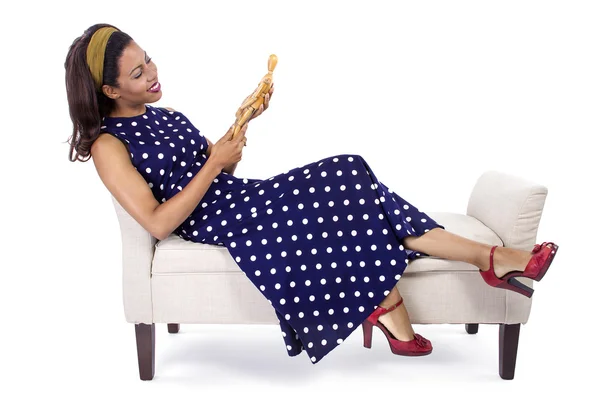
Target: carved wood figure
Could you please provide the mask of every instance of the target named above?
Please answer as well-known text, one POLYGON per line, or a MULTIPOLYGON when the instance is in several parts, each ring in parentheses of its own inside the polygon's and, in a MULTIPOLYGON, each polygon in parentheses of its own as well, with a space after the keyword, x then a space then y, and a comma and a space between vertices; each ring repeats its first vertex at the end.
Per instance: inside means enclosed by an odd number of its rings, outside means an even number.
POLYGON ((273 82, 272 75, 278 60, 277 55, 271 54, 268 61, 268 72, 261 80, 256 90, 245 100, 236 113, 236 119, 232 137, 234 139, 243 126, 264 103, 264 97, 271 89, 273 82))

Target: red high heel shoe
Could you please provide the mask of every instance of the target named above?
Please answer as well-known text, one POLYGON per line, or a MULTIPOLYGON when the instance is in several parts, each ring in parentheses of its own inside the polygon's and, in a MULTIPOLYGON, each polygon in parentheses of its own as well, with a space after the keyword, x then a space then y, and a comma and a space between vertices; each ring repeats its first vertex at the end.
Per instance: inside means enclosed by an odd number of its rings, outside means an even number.
POLYGON ((371 349, 373 326, 379 327, 385 335, 389 343, 392 353, 399 355, 412 356, 420 356, 430 354, 432 351, 432 346, 429 340, 416 333, 414 335, 414 339, 410 341, 403 341, 396 339, 393 335, 382 323, 378 321, 378 317, 393 310, 404 302, 402 297, 397 303, 387 309, 379 306, 372 313, 362 324, 364 340, 364 347, 371 349))
POLYGON ((523 272, 519 271, 513 271, 506 274, 500 278, 496 277, 493 264, 493 254, 497 246, 492 246, 490 254, 490 268, 486 271, 480 271, 485 282, 492 286, 505 289, 511 290, 524 295, 530 298, 535 290, 515 279, 517 277, 527 277, 539 281, 543 278, 554 258, 559 247, 552 242, 544 242, 540 245, 536 244, 532 251, 533 256, 530 260, 523 272), (551 247, 547 247, 548 243, 551 247))

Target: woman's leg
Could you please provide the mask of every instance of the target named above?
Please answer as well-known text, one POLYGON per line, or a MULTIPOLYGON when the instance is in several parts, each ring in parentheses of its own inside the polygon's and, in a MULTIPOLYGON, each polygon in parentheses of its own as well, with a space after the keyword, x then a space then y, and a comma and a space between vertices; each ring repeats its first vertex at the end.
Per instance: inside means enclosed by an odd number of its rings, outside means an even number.
MULTIPOLYGON (((410 323, 408 313, 403 302, 400 306, 390 312, 380 316, 378 319, 398 340, 409 341, 414 339, 414 332, 410 323)), ((397 287, 394 287, 380 305, 382 307, 388 308, 400 300, 401 296, 397 287)))
MULTIPOLYGON (((468 239, 440 228, 435 228, 420 236, 409 236, 404 238, 402 244, 407 248, 414 251, 419 251, 433 256, 451 260, 463 261, 478 267, 481 271, 487 271, 490 266, 490 253, 492 246, 487 244, 468 239)), ((500 277, 511 271, 524 271, 526 266, 533 256, 532 252, 504 247, 498 247, 493 254, 494 268, 497 277, 500 277)))
MULTIPOLYGON (((440 228, 435 228, 420 236, 409 236, 404 238, 402 244, 410 250, 423 252, 431 256, 452 260, 463 261, 477 266, 480 270, 485 271, 489 269, 489 257, 492 246, 465 238, 440 228)), ((494 271, 499 278, 512 270, 524 271, 527 264, 532 256, 531 252, 503 247, 498 247, 494 253, 494 271)), ((398 340, 412 340, 414 333, 411 326, 407 311, 403 303, 400 307, 378 318, 398 340)), ((382 302, 379 306, 388 307, 396 303, 401 296, 396 286, 382 302)))

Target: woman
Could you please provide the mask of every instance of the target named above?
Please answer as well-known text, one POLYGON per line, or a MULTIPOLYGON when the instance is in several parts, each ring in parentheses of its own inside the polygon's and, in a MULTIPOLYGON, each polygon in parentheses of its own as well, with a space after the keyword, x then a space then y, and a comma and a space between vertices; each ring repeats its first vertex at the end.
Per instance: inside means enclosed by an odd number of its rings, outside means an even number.
MULTIPOLYGON (((323 159, 264 180, 234 177, 233 173, 242 156, 247 122, 236 138, 231 139, 232 128, 213 145, 179 110, 150 106, 162 96, 156 65, 131 37, 110 25, 98 24, 87 29, 70 47, 65 64, 67 92, 71 118, 74 125, 70 156, 71 161, 90 155, 105 186, 130 215, 155 237, 162 240, 172 233, 185 240, 226 246, 241 269, 275 308, 289 356, 294 356, 305 350, 314 364, 345 340, 360 323, 363 327, 365 346, 370 347, 372 328, 376 326, 384 332, 395 354, 413 356, 430 354, 432 350, 431 342, 413 331, 396 284, 411 259, 432 256, 471 263, 480 269, 483 279, 492 286, 505 288, 530 296, 530 292, 507 280, 515 276, 525 276, 540 280, 559 247, 551 243, 537 244, 532 252, 487 245, 453 234, 381 183, 361 156, 344 154, 323 159)), ((272 87, 263 105, 254 118, 268 108, 272 87)))

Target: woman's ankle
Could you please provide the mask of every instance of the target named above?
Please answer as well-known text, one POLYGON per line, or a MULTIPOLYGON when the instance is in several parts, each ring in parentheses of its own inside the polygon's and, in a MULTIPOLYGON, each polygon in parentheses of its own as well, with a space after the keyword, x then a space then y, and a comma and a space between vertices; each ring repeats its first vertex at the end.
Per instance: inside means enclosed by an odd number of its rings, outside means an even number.
POLYGON ((414 339, 414 331, 405 310, 395 310, 391 312, 386 314, 379 317, 379 322, 382 323, 395 338, 402 341, 409 341, 414 339))
POLYGON ((399 302, 402 298, 396 286, 390 292, 387 297, 386 296, 383 300, 379 305, 379 306, 384 308, 388 308, 394 305, 399 302))

